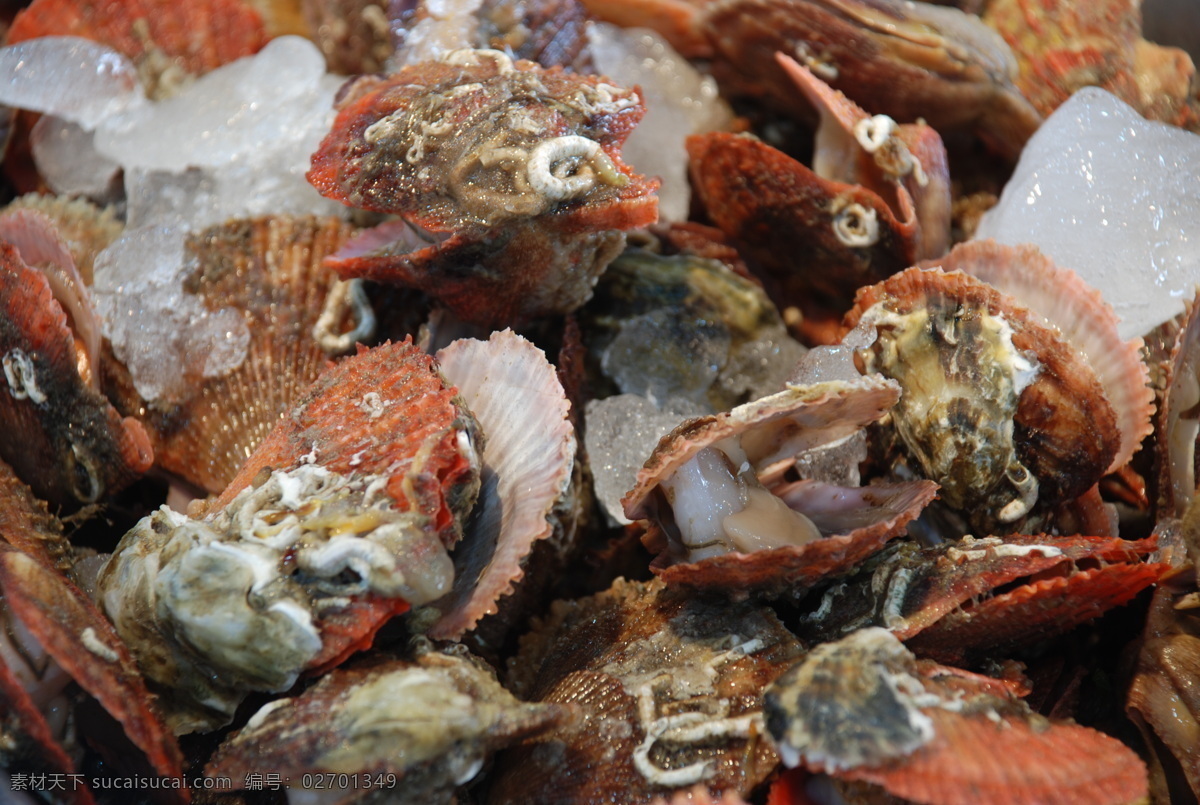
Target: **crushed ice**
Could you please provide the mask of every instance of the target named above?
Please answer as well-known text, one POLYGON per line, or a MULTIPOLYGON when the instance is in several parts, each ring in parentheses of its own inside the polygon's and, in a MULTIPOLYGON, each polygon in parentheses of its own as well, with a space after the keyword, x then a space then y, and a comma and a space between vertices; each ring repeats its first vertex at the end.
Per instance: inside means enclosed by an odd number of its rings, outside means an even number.
POLYGON ((1139 336, 1181 312, 1200 281, 1200 196, 1195 191, 1200 178, 1200 136, 1164 124, 1145 120, 1134 109, 1102 89, 1085 87, 1055 111, 1029 140, 997 206, 985 215, 975 236, 1012 244, 1032 242, 1060 265, 1071 269, 1099 289, 1121 318, 1120 332, 1123 339, 1139 336))
POLYGON ((339 214, 343 207, 320 196, 304 179, 311 155, 332 123, 334 95, 342 79, 325 73, 324 59, 314 44, 300 37, 284 36, 271 40, 257 55, 232 62, 195 80, 170 99, 146 102, 132 65, 120 54, 96 43, 71 37, 47 37, 0 49, 0 73, 10 77, 0 88, 0 102, 53 115, 40 122, 34 146, 39 169, 55 190, 104 197, 118 166, 123 168, 127 208, 127 232, 96 259, 93 295, 116 355, 128 364, 139 393, 148 400, 177 398, 185 392, 189 377, 214 377, 235 369, 244 359, 249 336, 241 316, 231 309, 209 312, 181 286, 186 273, 183 244, 187 235, 231 218, 271 214, 339 214))

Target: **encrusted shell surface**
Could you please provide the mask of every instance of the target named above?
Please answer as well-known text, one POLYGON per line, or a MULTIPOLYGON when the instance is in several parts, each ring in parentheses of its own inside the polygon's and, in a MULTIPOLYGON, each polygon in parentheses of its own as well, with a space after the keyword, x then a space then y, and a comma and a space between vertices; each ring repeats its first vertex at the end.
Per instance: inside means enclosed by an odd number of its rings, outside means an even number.
POLYGON ((962 271, 981 280, 1015 299, 1024 307, 1041 316, 1046 325, 1059 331, 1065 339, 1083 354, 1103 387, 1105 398, 1113 408, 1121 443, 1106 470, 1111 473, 1126 464, 1152 430, 1153 392, 1149 384, 1149 369, 1141 357, 1142 338, 1124 341, 1119 337, 1117 315, 1098 290, 1087 284, 1073 271, 1059 266, 1032 244, 1009 246, 986 239, 969 241, 958 245, 943 257, 921 263, 922 267, 940 267, 945 271, 962 271))
POLYGON ((1014 157, 1040 122, 1040 116, 1012 84, 1017 65, 1005 42, 975 16, 928 3, 907 3, 902 0, 738 0, 708 5, 702 24, 716 51, 714 70, 727 88, 769 98, 781 108, 793 113, 791 83, 774 59, 776 52, 792 53, 810 70, 864 107, 905 123, 922 117, 940 131, 971 127, 997 150, 1014 157))
POLYGON ((231 307, 240 311, 250 336, 244 361, 230 373, 194 384, 192 396, 178 402, 145 407, 143 417, 152 435, 157 465, 214 494, 222 492, 281 417, 295 405, 328 363, 328 354, 314 335, 314 329, 329 308, 332 334, 360 325, 364 313, 354 311, 351 303, 333 304, 338 277, 322 263, 324 257, 338 250, 350 235, 352 228, 340 219, 280 216, 227 222, 190 236, 185 245, 196 266, 185 281, 186 291, 196 294, 210 311, 231 307))
POLYGON ((29 486, 20 480, 10 466, 0 460, 0 540, 4 541, 31 557, 62 573, 69 573, 72 565, 70 544, 64 535, 61 521, 49 513, 46 503, 34 496, 29 486))
MULTIPOLYGON (((280 774, 293 780, 291 788, 303 790, 303 779, 323 780, 319 775, 355 775, 357 780, 378 780, 380 784, 355 787, 375 790, 355 791, 343 786, 323 786, 328 789, 344 788, 340 802, 399 796, 410 802, 452 803, 455 789, 471 780, 495 750, 544 732, 570 717, 570 709, 557 704, 523 704, 498 684, 490 670, 468 657, 427 653, 410 662, 386 659, 352 669, 334 671, 297 697, 277 700, 262 707, 243 728, 225 740, 205 768, 207 776, 228 777, 241 784, 249 774, 280 774), (399 780, 393 787, 382 783, 389 774, 399 780)), ((319 782, 312 796, 328 795, 319 782)))
POLYGON ((456 387, 488 437, 483 452, 479 501, 463 540, 455 550, 455 587, 449 596, 437 605, 444 613, 428 632, 435 639, 458 639, 484 616, 498 613, 500 598, 510 594, 525 576, 524 565, 536 542, 552 537, 556 528, 553 512, 566 494, 571 482, 577 444, 568 414, 570 405, 552 365, 535 345, 508 329, 482 341, 464 338, 439 351, 436 357, 443 373, 456 387))
POLYGON ((424 228, 439 231, 474 229, 549 214, 546 224, 578 232, 630 228, 654 222, 656 215, 655 183, 638 176, 620 161, 619 147, 645 111, 637 92, 619 88, 596 76, 579 76, 512 59, 497 51, 454 51, 437 62, 421 62, 384 79, 361 79, 344 98, 333 128, 313 157, 308 179, 321 193, 356 207, 398 214, 424 228))
POLYGON ((1164 565, 1138 561, 1154 548, 1154 540, 1131 541, 1087 536, 1013 535, 1007 537, 971 538, 924 548, 908 542, 891 545, 869 560, 851 576, 829 586, 809 614, 800 620, 799 633, 807 639, 836 639, 868 625, 887 628, 919 654, 945 662, 959 662, 984 655, 1002 655, 1013 648, 1053 637, 1128 601, 1161 576, 1164 565))
POLYGON ((1113 737, 1072 723, 1049 721, 1031 712, 1001 681, 919 661, 883 628, 862 629, 838 642, 821 645, 767 690, 768 725, 787 764, 830 773, 840 779, 866 781, 907 800, 942 805, 968 801, 996 805, 1049 801, 1068 803, 1131 803, 1147 796, 1147 769, 1134 752, 1113 737))
POLYGON ((863 323, 876 327, 877 341, 857 353, 867 370, 898 379, 906 391, 891 416, 898 433, 927 476, 942 485, 942 497, 953 508, 970 510, 972 518, 990 528, 1023 518, 1037 502, 1052 503, 1078 496, 1094 485, 1111 463, 1121 442, 1115 415, 1097 377, 1085 359, 1037 316, 1008 296, 961 272, 911 268, 877 285, 861 289, 843 325, 849 330, 863 323))
POLYGON ((462 517, 470 510, 479 489, 477 451, 484 441, 453 387, 446 385, 432 358, 420 352, 409 340, 365 349, 325 371, 254 452, 209 510, 221 508, 253 482, 263 469, 297 468, 310 455, 312 463, 342 474, 382 474, 389 479, 385 488, 398 510, 415 512, 430 519, 432 527, 448 547, 461 537, 462 517))
POLYGON ((858 287, 881 280, 916 261, 917 228, 916 213, 907 194, 897 201, 908 205, 896 210, 875 192, 858 184, 824 178, 772 146, 746 135, 715 132, 688 137, 692 186, 715 224, 729 235, 750 264, 762 275, 779 303, 811 307, 814 293, 820 302, 842 310, 858 287))
POLYGON ((646 803, 670 790, 703 783, 714 796, 728 789, 745 796, 771 773, 779 760, 769 745, 756 737, 761 731, 760 691, 803 650, 769 610, 746 604, 713 603, 667 590, 659 581, 644 584, 621 581, 605 592, 589 598, 555 603, 550 616, 523 640, 520 652, 510 665, 509 683, 518 695, 545 702, 577 705, 583 718, 557 732, 555 740, 511 750, 500 757, 491 792, 491 803, 646 803))

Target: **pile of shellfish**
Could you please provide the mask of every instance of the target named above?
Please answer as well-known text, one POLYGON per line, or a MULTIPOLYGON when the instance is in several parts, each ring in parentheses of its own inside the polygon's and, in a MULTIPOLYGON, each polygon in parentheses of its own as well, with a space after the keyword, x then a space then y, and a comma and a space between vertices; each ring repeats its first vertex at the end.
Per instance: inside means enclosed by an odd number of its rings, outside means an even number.
POLYGON ((1200 797, 1200 512, 1195 503, 1200 383, 1199 306, 1132 340, 1100 291, 1037 248, 972 237, 1031 136, 1079 88, 1101 86, 1150 120, 1200 131, 1191 57, 1143 39, 1138 2, 822 0, 35 0, 4 15, 0 70, 4 151, 0 201, 0 803, 472 803, 805 805, 899 802, 951 805, 1183 803, 1200 797), (229 96, 284 56, 314 67, 311 97, 285 83, 200 132, 170 129, 205 85, 229 96), (218 150, 240 119, 265 132, 251 149, 218 150), (148 155, 178 143, 178 166, 148 155), (608 73, 634 64, 643 84, 608 73), (156 260, 176 285, 148 276, 156 260))

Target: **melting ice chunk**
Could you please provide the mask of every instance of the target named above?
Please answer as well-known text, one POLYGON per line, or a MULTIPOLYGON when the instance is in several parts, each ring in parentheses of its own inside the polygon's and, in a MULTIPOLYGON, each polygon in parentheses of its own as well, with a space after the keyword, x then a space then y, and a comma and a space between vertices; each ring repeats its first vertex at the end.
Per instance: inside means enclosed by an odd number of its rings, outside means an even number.
POLYGON ((1200 136, 1164 124, 1148 121, 1112 94, 1094 87, 1080 90, 1049 117, 1028 142, 998 205, 986 214, 975 236, 1012 244, 1032 242, 1062 266, 1072 269, 1100 290, 1121 318, 1121 338, 1137 337, 1181 312, 1200 281, 1200 197, 1195 190, 1200 182, 1200 136))
POLYGON ((662 221, 681 221, 687 219, 690 193, 687 175, 687 156, 683 140, 689 135, 727 128, 732 119, 731 111, 720 98, 714 79, 701 74, 657 34, 647 29, 624 29, 604 23, 591 23, 588 35, 592 55, 597 71, 624 86, 640 85, 648 111, 622 148, 622 159, 644 174, 658 176, 662 181, 659 196, 659 214, 662 221))
POLYGON ((667 400, 661 411, 652 401, 635 394, 621 394, 601 400, 594 400, 588 403, 585 410, 586 429, 585 444, 594 476, 595 492, 605 511, 614 522, 625 525, 631 522, 624 515, 620 500, 634 485, 637 474, 660 438, 687 418, 707 412, 691 401, 675 399, 667 400))
POLYGON ((77 37, 43 37, 26 41, 0 49, 0 104, 52 114, 91 129, 104 119, 118 112, 142 105, 144 98, 135 68, 124 56, 101 44, 77 37))

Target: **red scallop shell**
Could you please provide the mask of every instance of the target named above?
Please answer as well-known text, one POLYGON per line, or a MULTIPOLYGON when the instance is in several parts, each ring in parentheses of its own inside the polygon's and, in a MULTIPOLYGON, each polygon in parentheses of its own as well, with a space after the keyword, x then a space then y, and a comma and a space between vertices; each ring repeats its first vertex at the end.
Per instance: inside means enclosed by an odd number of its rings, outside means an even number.
POLYGON ((917 258, 917 215, 906 193, 909 204, 898 212, 876 193, 860 185, 825 179, 779 150, 746 135, 716 132, 687 138, 692 186, 714 223, 732 239, 740 252, 774 290, 778 304, 815 307, 810 298, 814 293, 838 309, 844 309, 856 289, 878 281, 912 264, 917 258), (875 213, 880 237, 873 245, 860 247, 847 245, 835 234, 834 221, 839 212, 852 202, 875 213))
POLYGON ((922 267, 940 267, 945 271, 960 270, 985 282, 1017 300, 1021 305, 1042 316, 1047 325, 1059 330, 1065 339, 1084 355, 1095 372, 1116 415, 1120 444, 1106 472, 1112 472, 1124 466, 1151 432, 1154 394, 1149 384, 1149 369, 1141 358, 1142 338, 1122 341, 1118 332, 1118 316, 1099 291, 1082 280, 1074 271, 1059 266, 1032 244, 1009 246, 987 239, 962 242, 942 258, 923 262, 922 267))
POLYGON ((35 382, 46 399, 40 403, 30 396, 20 399, 10 392, 0 396, 0 454, 39 497, 63 506, 76 507, 87 500, 80 496, 76 462, 82 450, 89 454, 95 476, 89 476, 99 487, 99 496, 118 490, 150 468, 153 458, 150 441, 141 423, 131 417, 122 418, 104 396, 81 378, 74 335, 44 273, 26 265, 14 246, 0 242, 0 355, 10 356, 20 349, 28 358, 34 372, 35 382))
MULTIPOLYGON (((183 773, 183 759, 175 739, 151 709, 151 697, 124 643, 90 599, 64 578, 37 561, 5 544, 0 544, 0 585, 7 605, 52 657, 121 724, 127 737, 144 753, 157 774, 180 779, 183 773), (109 656, 100 656, 79 637, 86 628, 109 656)), ((188 791, 182 790, 166 794, 171 801, 188 802, 188 791)))
POLYGON ((334 472, 386 475, 389 479, 386 489, 400 511, 417 511, 431 518, 431 525, 448 548, 458 539, 458 524, 453 498, 454 488, 472 476, 474 470, 458 445, 466 420, 456 400, 456 391, 442 379, 433 359, 416 348, 410 339, 369 349, 360 347, 358 354, 340 362, 323 373, 288 415, 282 418, 215 502, 213 510, 224 507, 264 469, 294 469, 309 455, 314 462, 334 472), (379 406, 363 403, 366 394, 379 394, 379 406))

